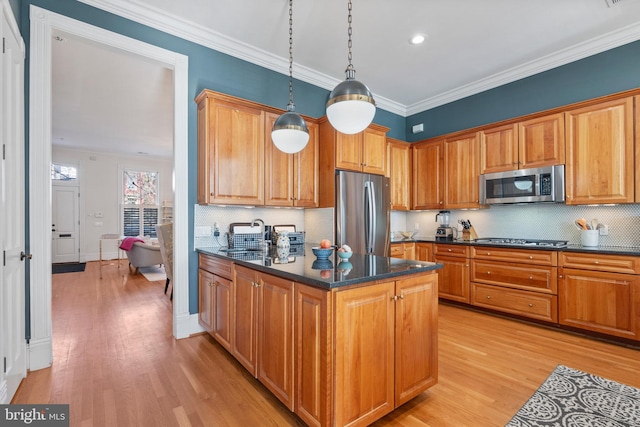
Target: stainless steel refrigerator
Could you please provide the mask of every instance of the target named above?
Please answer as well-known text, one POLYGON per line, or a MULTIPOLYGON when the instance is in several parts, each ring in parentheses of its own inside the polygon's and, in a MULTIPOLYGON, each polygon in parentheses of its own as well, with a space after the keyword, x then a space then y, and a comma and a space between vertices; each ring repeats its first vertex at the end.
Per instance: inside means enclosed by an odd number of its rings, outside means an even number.
POLYGON ((390 190, 389 179, 383 176, 353 172, 336 171, 336 245, 348 244, 355 253, 388 256, 390 241, 390 190))

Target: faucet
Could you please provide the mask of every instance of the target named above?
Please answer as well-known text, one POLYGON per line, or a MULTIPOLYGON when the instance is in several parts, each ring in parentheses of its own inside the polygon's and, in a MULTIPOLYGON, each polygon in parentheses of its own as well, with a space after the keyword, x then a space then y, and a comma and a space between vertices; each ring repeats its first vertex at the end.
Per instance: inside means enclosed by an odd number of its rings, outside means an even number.
POLYGON ((264 231, 265 225, 263 220, 259 218, 255 218, 251 223, 251 228, 253 228, 258 222, 262 224, 262 234, 264 234, 264 231))

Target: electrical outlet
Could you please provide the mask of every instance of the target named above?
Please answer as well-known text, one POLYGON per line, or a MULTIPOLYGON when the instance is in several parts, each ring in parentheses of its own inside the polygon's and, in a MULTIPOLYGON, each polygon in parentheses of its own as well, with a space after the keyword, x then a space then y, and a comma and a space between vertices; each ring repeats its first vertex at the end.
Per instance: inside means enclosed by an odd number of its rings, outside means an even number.
POLYGON ((220 230, 219 223, 215 222, 214 225, 214 231, 219 232, 220 230))
POLYGON ((418 231, 419 229, 419 223, 416 222, 414 225, 414 230, 418 231))
POLYGON ((599 235, 604 236, 609 235, 609 226, 606 224, 601 224, 599 228, 599 235))

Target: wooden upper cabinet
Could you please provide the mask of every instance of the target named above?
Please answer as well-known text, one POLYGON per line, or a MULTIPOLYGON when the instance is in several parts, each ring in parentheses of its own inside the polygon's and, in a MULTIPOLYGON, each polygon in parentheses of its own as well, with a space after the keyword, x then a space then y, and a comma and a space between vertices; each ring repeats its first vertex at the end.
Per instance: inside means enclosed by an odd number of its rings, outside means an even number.
POLYGON ((627 97, 571 110, 566 113, 567 137, 566 184, 566 204, 634 203, 634 144, 633 97, 627 97))
POLYGON ((450 139, 446 139, 444 143, 445 189, 445 200, 444 207, 449 209, 468 208, 473 208, 482 207, 479 203, 479 157, 480 148, 479 139, 479 131, 474 133, 461 135, 450 139))
POLYGON ((516 123, 484 130, 480 132, 480 174, 499 172, 518 169, 518 136, 516 123))
POLYGON ((198 107, 198 162, 199 166, 198 189, 198 203, 206 204, 211 203, 249 205, 264 205, 264 150, 265 142, 264 133, 265 113, 261 109, 216 96, 211 91, 204 91, 197 97, 198 107))
POLYGON ((518 123, 519 168, 533 168, 561 164, 565 164, 565 119, 563 113, 559 113, 523 121, 518 123))
POLYGON ((444 207, 444 146, 443 140, 436 140, 411 144, 412 172, 412 209, 418 210, 427 209, 439 209, 444 207))
MULTIPOLYGON (((638 141, 635 146, 635 169, 636 171, 640 170, 640 96, 635 96, 635 110, 636 114, 635 119, 635 140, 638 141)), ((635 199, 636 203, 640 202, 640 173, 635 173, 635 199)))
POLYGON ((362 134, 343 134, 334 130, 336 134, 336 143, 335 150, 336 154, 335 163, 335 167, 348 170, 361 171, 363 162, 362 155, 362 134))
POLYGON ((391 210, 408 210, 412 207, 410 206, 411 170, 411 159, 410 144, 405 142, 388 138, 387 140, 388 144, 389 164, 388 171, 390 180, 391 194, 391 210))
POLYGON ((318 125, 313 123, 307 123, 309 131, 309 141, 304 149, 298 153, 290 154, 282 152, 274 145, 270 135, 273 124, 280 114, 266 113, 265 135, 269 135, 265 147, 265 206, 283 206, 318 207, 318 125))
POLYGON ((386 175, 387 159, 387 148, 386 129, 378 129, 370 126, 362 132, 362 172, 382 175, 386 175))

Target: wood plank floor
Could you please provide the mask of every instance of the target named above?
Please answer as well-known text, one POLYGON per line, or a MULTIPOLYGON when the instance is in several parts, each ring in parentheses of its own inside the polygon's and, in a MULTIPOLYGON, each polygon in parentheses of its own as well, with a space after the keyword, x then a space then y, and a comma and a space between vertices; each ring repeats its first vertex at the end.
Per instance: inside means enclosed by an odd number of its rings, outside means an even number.
MULTIPOLYGON (((172 336, 172 305, 164 291, 164 282, 149 282, 141 275, 129 275, 123 263, 118 271, 115 263, 103 267, 104 278, 100 281, 97 262, 90 262, 84 273, 53 274, 53 367, 31 372, 19 388, 12 403, 69 403, 72 426, 294 426, 303 424, 283 406, 206 334, 175 341, 172 336)), ((503 426, 559 363, 640 388, 640 350, 633 349, 445 305, 440 305, 439 384, 374 424, 378 426, 503 426)))

